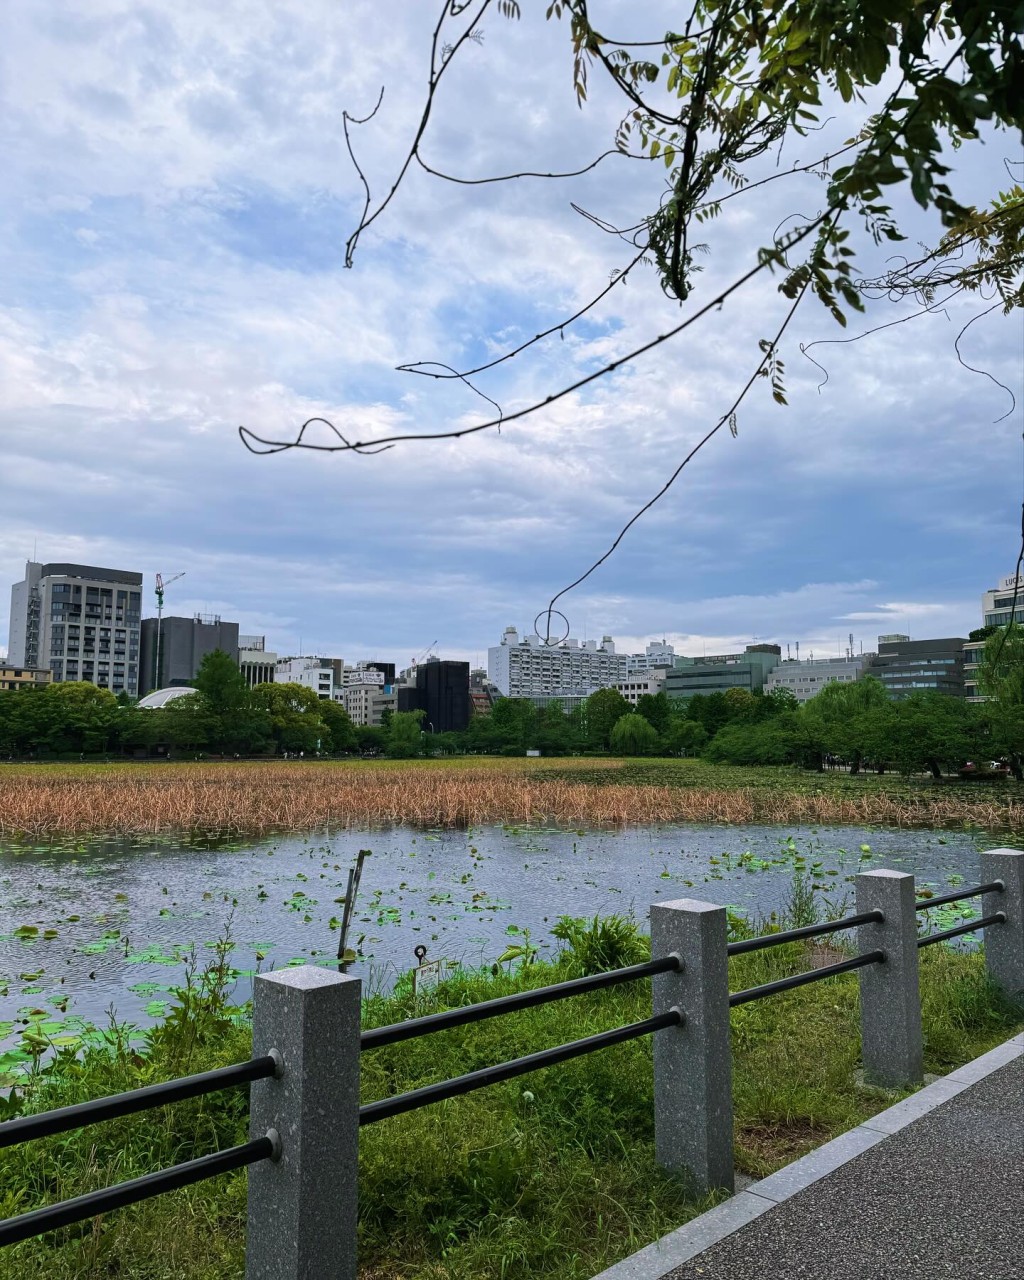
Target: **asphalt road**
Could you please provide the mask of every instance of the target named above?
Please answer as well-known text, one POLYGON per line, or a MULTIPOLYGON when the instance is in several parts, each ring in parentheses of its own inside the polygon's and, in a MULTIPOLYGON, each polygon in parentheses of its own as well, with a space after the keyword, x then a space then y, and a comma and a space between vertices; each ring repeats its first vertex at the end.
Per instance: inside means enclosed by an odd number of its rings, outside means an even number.
POLYGON ((835 1172, 778 1205, 666 1275, 669 1280, 1024 1280, 1024 1055, 839 1168, 835 1172))

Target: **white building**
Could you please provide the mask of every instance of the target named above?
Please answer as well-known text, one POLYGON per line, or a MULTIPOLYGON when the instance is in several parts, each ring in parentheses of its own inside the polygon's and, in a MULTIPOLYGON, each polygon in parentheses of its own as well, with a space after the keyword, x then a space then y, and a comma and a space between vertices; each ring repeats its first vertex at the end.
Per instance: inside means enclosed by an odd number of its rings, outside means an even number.
POLYGON ((351 667, 345 667, 342 672, 341 684, 342 688, 357 684, 378 686, 382 689, 386 682, 384 672, 371 666, 364 660, 351 667))
POLYGON ((788 689, 801 703, 807 702, 829 684, 853 682, 861 677, 872 654, 862 654, 851 657, 783 661, 767 674, 763 688, 766 695, 778 688, 788 689))
MULTIPOLYGON (((983 626, 1003 627, 1009 624, 1012 605, 1014 620, 1018 623, 1024 622, 1024 578, 1019 579, 1013 574, 1002 578, 998 586, 982 594, 982 614, 983 626), (1014 605, 1014 593, 1017 601, 1014 605)), ((985 640, 967 642, 964 647, 964 672, 966 701, 980 704, 988 699, 980 693, 977 672, 984 655, 985 640)))
POLYGON ((663 687, 666 673, 665 669, 651 671, 647 673, 639 672, 630 674, 625 681, 618 682, 612 686, 633 706, 636 706, 640 697, 646 695, 655 695, 661 691, 663 687))
POLYGON ((67 563, 44 564, 27 561, 24 580, 12 586, 8 663, 15 668, 49 668, 53 681, 82 681, 135 697, 139 689, 142 573, 67 563))
POLYGON ((330 700, 334 693, 334 666, 332 660, 313 656, 305 656, 280 660, 276 663, 273 682, 298 684, 311 689, 322 699, 330 700))
POLYGON ((275 678, 275 670, 279 659, 277 654, 266 649, 265 636, 249 635, 239 635, 239 669, 250 688, 263 683, 272 683, 275 678))
POLYGON ((644 654, 638 654, 630 655, 627 660, 627 669, 630 674, 674 667, 676 658, 674 647, 663 639, 648 643, 644 654))
POLYGON ((628 657, 615 653, 615 646, 610 636, 604 636, 600 643, 569 638, 557 645, 548 646, 538 635, 526 635, 521 640, 516 627, 507 627, 499 644, 488 649, 488 676, 503 696, 528 698, 537 696, 560 697, 589 694, 597 689, 611 687, 627 678, 628 657))
POLYGON ((355 725, 360 726, 381 727, 383 720, 383 713, 387 708, 393 712, 397 710, 397 689, 386 689, 383 679, 379 681, 353 682, 334 692, 334 701, 342 705, 355 725))

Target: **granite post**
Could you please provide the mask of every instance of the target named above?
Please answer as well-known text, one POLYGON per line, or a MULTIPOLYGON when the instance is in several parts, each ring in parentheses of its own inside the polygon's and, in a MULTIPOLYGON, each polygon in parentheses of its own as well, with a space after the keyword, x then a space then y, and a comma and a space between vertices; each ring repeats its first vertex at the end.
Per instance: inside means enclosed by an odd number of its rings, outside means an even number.
POLYGON ((879 923, 868 923, 858 927, 858 942, 860 954, 875 950, 884 951, 885 960, 859 969, 863 1063, 866 1082, 887 1087, 899 1087, 923 1082, 923 1042, 921 1018, 914 877, 910 874, 881 869, 856 875, 856 912, 881 911, 885 920, 879 923))
POLYGON ((278 1075, 251 1085, 250 1132, 255 1139, 275 1129, 282 1145, 279 1157, 249 1166, 246 1280, 356 1280, 356 1225, 361 981, 309 965, 260 975, 254 981, 253 1055, 257 1057, 274 1052, 282 1058, 278 1075))
POLYGON ((1024 852, 1010 849, 995 849, 980 853, 981 883, 1001 881, 1004 887, 1002 892, 993 892, 982 896, 982 916, 1001 911, 1006 915, 1006 922, 987 927, 984 936, 986 962, 991 979, 1013 1000, 1024 1007, 1024 852))
POLYGON ((653 1046, 656 1161, 665 1169, 687 1175, 699 1192, 719 1189, 734 1190, 730 1023, 727 957, 727 925, 725 908, 695 900, 683 899, 652 905, 650 915, 653 959, 676 953, 683 965, 679 971, 655 975, 652 981, 654 1015, 678 1008, 685 1022, 656 1032, 653 1046))

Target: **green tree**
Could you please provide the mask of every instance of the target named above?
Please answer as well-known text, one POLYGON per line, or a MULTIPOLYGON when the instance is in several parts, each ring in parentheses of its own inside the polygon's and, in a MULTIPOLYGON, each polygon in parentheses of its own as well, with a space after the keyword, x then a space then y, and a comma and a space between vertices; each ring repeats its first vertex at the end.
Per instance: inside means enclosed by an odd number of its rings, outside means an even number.
POLYGON ((249 705, 250 690, 235 661, 225 652, 219 649, 212 651, 204 656, 194 683, 197 690, 202 696, 208 709, 216 716, 233 715, 249 705))
POLYGON ((659 734, 663 735, 668 731, 672 718, 672 708, 669 698, 663 690, 655 694, 644 694, 639 697, 636 706, 636 712, 647 720, 659 734))
POLYGON ((409 758, 421 755, 424 749, 422 723, 426 714, 421 710, 393 713, 388 729, 384 737, 384 748, 387 755, 393 758, 409 758))
POLYGON ((324 729, 324 734, 321 740, 321 750, 333 754, 339 754, 355 750, 357 743, 355 727, 347 711, 338 703, 328 700, 318 699, 318 714, 324 729))
POLYGON ((629 703, 618 690, 607 688, 597 690, 586 699, 587 735, 589 745, 593 748, 607 750, 610 744, 611 733, 617 721, 632 710, 629 703))
POLYGON ((941 778, 943 768, 956 769, 968 759, 977 755, 980 746, 983 751, 981 722, 974 705, 936 691, 916 691, 903 700, 892 704, 889 734, 890 744, 889 758, 900 772, 906 774, 927 770, 935 778, 941 778))
POLYGON ((617 718, 610 732, 610 747, 613 753, 629 756, 652 755, 658 750, 660 739, 658 733, 648 719, 642 715, 631 712, 617 718))
POLYGON ((700 753, 708 742, 708 733, 699 721, 682 719, 674 717, 664 737, 664 746, 669 753, 675 755, 682 753, 691 755, 700 753))
POLYGON ((537 709, 530 700, 519 698, 500 698, 493 707, 490 718, 497 750, 520 754, 536 745, 537 709))
POLYGON ((277 750, 291 754, 314 754, 327 734, 321 715, 321 701, 313 690, 301 684, 268 682, 257 685, 252 692, 253 705, 268 716, 270 734, 277 750))
POLYGON ((881 681, 871 675, 852 682, 832 682, 805 704, 803 714, 807 721, 817 729, 824 750, 849 761, 852 774, 858 773, 866 753, 867 736, 877 732, 877 717, 873 714, 888 702, 888 693, 881 681))
POLYGON ((1024 631, 1017 624, 998 630, 987 638, 981 664, 978 669, 978 685, 980 692, 990 700, 985 706, 986 717, 991 727, 993 754, 1007 758, 1016 780, 1024 782, 1024 631))

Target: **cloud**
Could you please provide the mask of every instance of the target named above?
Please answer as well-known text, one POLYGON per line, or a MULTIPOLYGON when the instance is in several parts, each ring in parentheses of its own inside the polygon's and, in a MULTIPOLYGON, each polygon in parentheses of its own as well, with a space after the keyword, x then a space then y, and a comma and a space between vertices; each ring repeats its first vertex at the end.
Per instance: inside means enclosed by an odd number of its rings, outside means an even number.
MULTIPOLYGON (((373 193, 386 192, 418 120, 433 7, 406 3, 400 17, 370 0, 285 11, 266 2, 211 5, 99 1, 14 10, 0 60, 0 143, 8 160, 0 200, 0 458, 0 641, 6 634, 6 590, 29 556, 116 564, 152 573, 186 569, 179 608, 211 604, 285 652, 313 638, 349 658, 411 654, 437 635, 443 652, 479 653, 514 619, 522 625, 608 550, 613 538, 729 406, 787 305, 768 276, 651 354, 513 424, 455 442, 404 445, 376 458, 321 454, 248 455, 235 428, 287 439, 307 416, 328 416, 351 438, 466 428, 492 412, 466 385, 395 372, 407 360, 481 365, 569 316, 605 287, 634 250, 575 212, 570 202, 626 227, 651 210, 664 188, 662 168, 612 157, 579 181, 466 187, 415 173, 361 240, 353 270, 344 269, 344 242, 360 210, 364 191, 345 154, 341 113, 365 114, 387 84, 379 115, 352 136, 373 193)), ((802 358, 797 344, 849 336, 811 306, 800 313, 784 352, 790 408, 776 406, 760 379, 738 413, 738 439, 723 428, 601 568, 561 602, 575 629, 644 639, 667 631, 689 645, 740 646, 755 635, 823 644, 854 623, 962 633, 979 622, 978 596, 1015 561, 1019 423, 994 423, 1006 395, 956 362, 951 342, 972 311, 962 307, 852 342, 811 348, 830 378, 802 358), (929 613, 876 600, 933 602, 929 613)), ((585 163, 609 145, 622 105, 596 75, 586 111, 574 108, 567 30, 531 10, 518 25, 495 20, 447 73, 425 148, 432 165, 468 177, 521 168, 552 171, 585 163)), ((473 379, 510 414, 676 326, 689 312, 663 296, 651 267, 640 266, 587 317, 473 379)), ((821 199, 813 177, 768 185, 701 230, 711 245, 692 308, 737 273, 785 215, 821 199)), ((992 315, 968 331, 969 359, 1020 390, 1018 325, 992 315)), ((999 163, 971 160, 965 146, 955 163, 975 165, 982 192, 999 163)), ((671 4, 649 5, 644 24, 671 26, 671 4)), ((607 15, 628 30, 633 9, 615 1, 607 15)), ((875 307, 862 328, 894 314, 875 307)))

